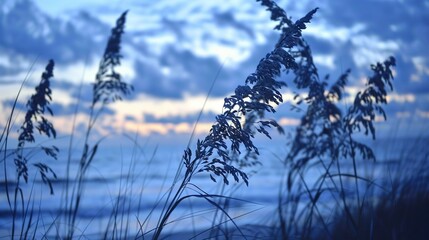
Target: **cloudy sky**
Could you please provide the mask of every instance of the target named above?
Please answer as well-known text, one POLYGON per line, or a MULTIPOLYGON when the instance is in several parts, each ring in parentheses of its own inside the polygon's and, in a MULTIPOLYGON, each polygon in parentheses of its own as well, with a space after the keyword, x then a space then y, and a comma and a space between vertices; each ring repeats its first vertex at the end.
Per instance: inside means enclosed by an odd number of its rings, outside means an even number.
MULTIPOLYGON (((134 85, 135 92, 123 101, 111 105, 101 118, 95 130, 97 135, 131 133, 137 132, 144 137, 157 136, 161 139, 175 139, 189 136, 212 82, 216 79, 214 87, 197 128, 197 133, 204 135, 213 122, 215 115, 222 111, 223 98, 232 93, 237 85, 243 84, 247 75, 253 72, 259 60, 272 49, 279 35, 272 27, 276 24, 269 20, 269 15, 259 3, 248 0, 218 1, 160 0, 156 1, 126 0, 119 1, 85 0, 62 1, 42 0, 0 0, 0 111, 8 113, 21 83, 29 75, 19 99, 21 108, 33 91, 48 60, 52 58, 57 62, 54 73, 52 106, 55 114, 54 125, 61 136, 70 135, 72 128, 72 118, 77 117, 76 135, 81 134, 87 122, 87 111, 91 98, 91 86, 111 28, 122 12, 129 9, 122 48, 124 56, 120 70, 124 80, 134 85), (79 114, 75 114, 75 105, 79 103, 79 114)), ((427 45, 429 38, 429 0, 383 0, 283 1, 277 1, 295 21, 316 6, 320 8, 304 34, 311 47, 321 76, 329 73, 333 80, 348 68, 352 69, 351 84, 347 91, 353 95, 364 85, 365 76, 371 74, 369 65, 393 55, 397 60, 394 83, 395 91, 389 95, 388 122, 380 126, 380 134, 388 134, 392 128, 399 130, 397 134, 417 136, 423 132, 429 119, 429 49, 427 45)), ((284 89, 286 103, 279 107, 276 117, 280 124, 291 129, 299 122, 300 114, 290 110, 292 89, 284 89)), ((0 124, 2 128, 9 114, 2 114, 0 124)), ((292 77, 287 75, 283 77, 287 82, 292 77)))

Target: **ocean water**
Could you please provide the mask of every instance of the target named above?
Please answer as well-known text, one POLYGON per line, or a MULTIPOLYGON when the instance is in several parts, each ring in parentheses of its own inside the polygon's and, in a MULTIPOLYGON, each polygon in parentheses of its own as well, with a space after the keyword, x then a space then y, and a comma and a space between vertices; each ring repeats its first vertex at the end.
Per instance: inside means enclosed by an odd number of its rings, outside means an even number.
MULTIPOLYGON (((178 168, 181 164, 182 148, 171 149, 149 148, 142 152, 132 148, 100 148, 87 173, 83 184, 84 188, 79 210, 77 214, 77 235, 93 236, 104 232, 113 211, 118 210, 118 215, 123 216, 122 212, 127 213, 126 220, 130 228, 130 232, 135 234, 139 225, 138 221, 142 222, 149 216, 146 221, 144 230, 148 231, 155 227, 164 205, 166 197, 162 195, 171 187, 178 168)), ((49 228, 51 223, 55 221, 59 229, 65 221, 62 217, 65 211, 65 189, 68 183, 70 197, 72 188, 77 184, 76 176, 79 163, 79 151, 74 152, 70 166, 70 174, 67 180, 67 150, 62 150, 58 160, 49 160, 45 163, 53 169, 57 176, 53 181, 54 194, 50 196, 48 186, 42 182, 34 169, 30 169, 30 179, 28 184, 21 184, 25 198, 32 192, 32 199, 35 203, 35 210, 43 221, 43 226, 39 226, 40 230, 49 228)), ((253 215, 262 216, 275 202, 275 195, 278 191, 277 187, 280 175, 276 173, 269 173, 269 169, 278 169, 282 164, 278 161, 273 161, 253 169, 259 173, 250 177, 250 185, 246 186, 242 183, 232 183, 224 189, 224 194, 238 199, 231 201, 229 208, 231 216, 236 217, 244 214, 248 215, 237 220, 246 223, 254 222, 250 212, 257 211, 253 215), (277 163, 277 167, 270 166, 277 163)), ((190 226, 190 220, 198 223, 198 228, 210 228, 212 220, 206 216, 214 214, 215 210, 207 201, 199 199, 185 201, 179 205, 171 218, 175 223, 170 225, 166 230, 170 231, 185 230, 183 226, 190 226), (192 215, 193 219, 188 218, 192 215)), ((0 236, 8 236, 12 223, 12 217, 7 199, 4 178, 4 172, 2 172, 0 189, 0 236)), ((212 182, 207 174, 199 174, 193 178, 192 183, 209 193, 220 193, 222 179, 218 179, 218 183, 212 182)), ((13 179, 14 167, 9 158, 8 173, 8 179, 13 179)), ((188 188, 187 193, 195 195, 194 188, 188 188)), ((34 162, 44 155, 33 155, 34 162)), ((12 189, 8 191, 13 193, 14 182, 8 182, 12 189)), ((22 221, 21 212, 19 212, 17 222, 22 221)), ((55 229, 49 234, 55 236, 55 229)))
MULTIPOLYGON (((182 165, 181 160, 183 148, 177 147, 148 147, 144 149, 136 149, 132 147, 101 147, 87 173, 83 183, 83 194, 77 214, 75 236, 100 237, 108 229, 113 230, 112 218, 116 224, 115 228, 128 233, 133 239, 139 232, 140 227, 149 235, 158 221, 167 198, 166 194, 172 186, 178 167, 182 165)), ((226 209, 230 217, 239 225, 274 226, 277 222, 276 211, 282 183, 284 187, 286 168, 282 161, 287 153, 287 147, 283 144, 266 144, 260 147, 261 154, 260 159, 262 165, 249 169, 249 187, 242 183, 234 183, 232 179, 230 186, 224 186, 220 178, 216 184, 205 174, 196 175, 192 180, 192 184, 184 193, 195 195, 199 188, 210 194, 221 194, 229 197, 229 203, 226 209)), ((58 160, 47 160, 48 165, 57 173, 57 178, 53 182, 54 195, 49 194, 49 189, 32 170, 28 184, 21 184, 26 202, 31 194, 31 203, 38 223, 36 236, 41 237, 45 234, 51 237, 66 230, 65 205, 69 204, 66 200, 66 187, 68 183, 70 196, 73 188, 77 183, 76 175, 79 163, 79 149, 72 152, 69 178, 67 178, 67 150, 63 150, 58 160)), ((371 142, 378 159, 376 163, 359 161, 359 172, 380 180, 385 176, 386 166, 399 159, 410 158, 427 154, 425 147, 428 141, 405 139, 401 140, 383 140, 371 142)), ((186 232, 198 233, 211 229, 217 208, 202 198, 195 198, 181 203, 170 218, 171 222, 165 229, 165 233, 186 232)), ((13 219, 10 211, 5 189, 4 172, 2 170, 0 189, 0 236, 9 237, 13 219)), ((306 181, 310 184, 317 180, 324 169, 315 168, 305 173, 306 181)), ((13 164, 8 164, 9 180, 14 172, 13 164)), ((347 172, 352 170, 352 163, 343 163, 347 172)), ((22 212, 18 212, 16 222, 20 223, 23 219, 22 212)), ((232 222, 228 221, 228 227, 234 228, 232 222)), ((223 198, 212 198, 216 202, 223 198)), ((34 159, 44 156, 34 155, 34 159)), ((223 215, 225 222, 229 219, 223 215)), ((37 224, 34 217, 33 224, 37 224)), ((217 212, 218 219, 221 214, 217 212)), ((10 182, 10 186, 15 186, 10 182)))

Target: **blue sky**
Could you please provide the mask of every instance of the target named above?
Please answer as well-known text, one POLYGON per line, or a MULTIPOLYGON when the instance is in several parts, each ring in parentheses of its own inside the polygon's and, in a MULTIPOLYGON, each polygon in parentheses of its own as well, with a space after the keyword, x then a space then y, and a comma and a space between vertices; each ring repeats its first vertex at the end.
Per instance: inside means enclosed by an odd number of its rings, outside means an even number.
MULTIPOLYGON (((184 137, 189 135, 213 79, 220 72, 211 96, 204 110, 202 121, 198 124, 197 133, 205 135, 214 120, 214 116, 222 111, 223 98, 232 93, 237 85, 244 84, 245 77, 254 71, 257 63, 274 45, 279 35, 272 29, 275 24, 269 20, 269 15, 257 2, 245 0, 227 1, 193 1, 177 0, 141 1, 98 1, 2 0, 1 6, 0 51, 0 99, 2 112, 8 112, 10 104, 33 61, 38 58, 20 98, 23 103, 32 92, 48 59, 53 58, 56 62, 53 99, 55 113, 54 124, 63 137, 71 133, 71 120, 77 99, 80 81, 84 83, 80 105, 81 112, 76 116, 79 129, 86 124, 87 115, 85 110, 90 100, 90 84, 94 79, 95 73, 110 30, 118 16, 125 10, 129 10, 123 45, 124 58, 120 70, 124 80, 133 84, 136 90, 131 97, 111 105, 96 128, 98 135, 139 132, 141 136, 184 137)), ((417 136, 426 127, 429 116, 429 51, 426 45, 429 38, 429 1, 372 0, 352 1, 338 1, 277 1, 293 19, 297 19, 313 8, 321 7, 304 34, 310 44, 321 76, 329 73, 333 80, 348 68, 352 68, 351 85, 346 91, 354 95, 363 85, 366 76, 370 75, 369 65, 378 61, 382 61, 391 55, 398 59, 395 71, 395 90, 389 99, 388 111, 388 122, 379 126, 380 134, 388 134, 393 127, 400 127, 399 134, 417 136)), ((290 111, 292 89, 284 89, 286 103, 278 108, 277 119, 283 126, 293 128, 299 121, 300 114, 290 111)), ((0 118, 0 124, 4 124, 6 116, 0 118)), ((291 80, 291 76, 285 76, 285 81, 291 80)), ((344 104, 348 104, 352 99, 347 99, 344 104)))

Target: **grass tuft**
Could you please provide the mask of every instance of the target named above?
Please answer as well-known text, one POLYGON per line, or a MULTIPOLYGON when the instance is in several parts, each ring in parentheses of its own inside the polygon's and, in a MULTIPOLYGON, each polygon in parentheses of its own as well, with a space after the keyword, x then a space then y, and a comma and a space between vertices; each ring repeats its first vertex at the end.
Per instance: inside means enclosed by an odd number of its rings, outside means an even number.
MULTIPOLYGON (((189 144, 183 152, 174 179, 169 179, 167 170, 155 201, 149 204, 146 200, 148 187, 151 172, 163 172, 156 168, 156 149, 151 157, 144 156, 144 170, 137 169, 138 153, 145 154, 138 136, 126 138, 135 145, 128 167, 124 158, 114 164, 121 164, 119 186, 109 193, 110 201, 106 206, 101 206, 96 214, 88 213, 90 221, 85 227, 80 221, 84 199, 90 197, 85 190, 93 164, 103 148, 102 144, 106 136, 95 140, 92 133, 107 106, 131 94, 134 89, 132 85, 124 81, 117 69, 122 60, 121 48, 128 10, 122 13, 111 31, 92 88, 92 102, 78 161, 72 161, 72 145, 75 132, 71 136, 60 209, 48 219, 42 212, 42 192, 38 200, 35 185, 38 178, 49 188, 49 195, 53 195, 57 175, 46 162, 33 162, 34 152, 39 151, 53 160, 59 158, 59 147, 39 144, 36 148, 27 146, 42 137, 56 139, 57 133, 49 117, 54 115, 50 106, 52 99, 51 81, 53 77, 54 61, 50 60, 26 106, 27 110, 22 125, 18 128, 17 147, 11 151, 7 144, 10 131, 14 126, 15 109, 22 86, 18 93, 7 122, 0 137, 1 151, 3 156, 5 189, 12 221, 9 237, 22 239, 53 238, 64 239, 91 238, 115 239, 144 238, 160 239, 168 237, 166 228, 183 221, 192 221, 192 239, 208 238, 215 239, 229 238, 250 239, 401 239, 405 238, 422 239, 428 232, 425 225, 429 220, 428 157, 428 152, 417 153, 413 160, 404 153, 393 169, 387 165, 380 176, 365 168, 381 169, 371 144, 358 141, 359 137, 372 137, 371 141, 376 139, 376 117, 388 118, 384 109, 389 91, 393 91, 393 68, 396 64, 395 58, 389 57, 384 62, 371 65, 372 74, 367 80, 366 84, 354 97, 353 103, 347 107, 342 105, 352 70, 347 70, 332 82, 329 76, 320 77, 309 46, 302 34, 319 9, 314 9, 296 21, 292 21, 285 11, 272 0, 256 0, 271 13, 271 20, 278 22, 274 29, 280 32, 279 38, 272 50, 261 59, 253 72, 224 101, 222 110, 206 136, 197 140, 193 149, 190 145, 195 133, 190 136, 189 144), (234 192, 252 184, 248 169, 255 166, 262 168, 260 150, 255 141, 258 134, 271 139, 272 128, 282 135, 286 132, 275 119, 269 119, 283 101, 282 90, 287 87, 295 92, 293 109, 302 114, 300 123, 295 130, 288 152, 283 159, 284 177, 280 183, 275 216, 271 216, 274 225, 240 225, 237 219, 264 208, 245 212, 239 204, 238 214, 234 214, 234 203, 257 204, 247 200, 234 197, 234 192), (92 222, 104 213, 106 217, 99 233, 86 233, 93 227, 92 222), (218 184, 214 194, 196 183, 204 180, 218 184), (203 217, 209 218, 210 228, 201 230, 197 219, 203 217), (194 204, 205 203, 210 209, 194 210, 194 204), (190 206, 190 213, 179 213, 182 206, 190 206), (7 172, 9 164, 16 169, 16 176, 7 172), (32 178, 29 168, 35 168, 39 174, 32 178), (32 184, 29 193, 21 184, 32 184), (74 178, 71 170, 74 163, 77 169, 74 178), (292 80, 286 84, 286 76, 292 76, 292 80), (11 176, 17 177, 13 182, 11 176)), ((100 173, 106 183, 111 173, 100 173)), ((219 74, 219 70, 207 96, 207 100, 219 74)))

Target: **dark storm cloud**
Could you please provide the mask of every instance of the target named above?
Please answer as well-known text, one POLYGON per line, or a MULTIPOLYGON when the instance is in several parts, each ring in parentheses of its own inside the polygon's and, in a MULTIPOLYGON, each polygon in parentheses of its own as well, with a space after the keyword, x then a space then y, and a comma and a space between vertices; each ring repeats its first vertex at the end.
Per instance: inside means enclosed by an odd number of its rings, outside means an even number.
MULTIPOLYGON (((411 81, 412 76, 417 72, 412 57, 421 56, 429 66, 429 51, 426 46, 429 35, 428 1, 378 1, 374 0, 348 1, 331 1, 321 8, 310 24, 315 24, 319 21, 326 20, 330 27, 344 27, 349 28, 357 24, 362 24, 366 27, 359 34, 378 37, 382 41, 399 41, 400 47, 394 55, 397 59, 396 75, 394 82, 397 93, 429 94, 428 74, 422 74, 420 81, 411 81)), ((51 18, 40 11, 29 0, 22 0, 8 13, 0 12, 0 49, 8 55, 12 56, 17 53, 27 56, 38 56, 45 59, 54 58, 59 64, 83 61, 90 55, 101 56, 111 27, 105 24, 96 17, 86 12, 77 12, 70 22, 51 18), (32 25, 34 29, 27 29, 27 25, 32 25), (94 40, 94 36, 99 36, 101 40, 94 40), (46 35, 34 35, 46 32, 46 35)), ((145 60, 134 60, 134 68, 136 75, 132 82, 135 87, 135 93, 129 97, 133 98, 140 93, 145 93, 156 97, 181 99, 186 92, 194 95, 207 94, 211 84, 222 64, 216 57, 200 57, 191 50, 180 49, 179 45, 188 37, 182 30, 190 25, 187 20, 179 20, 163 17, 160 23, 163 32, 175 34, 177 42, 167 44, 160 54, 149 53, 152 47, 145 44, 140 38, 157 36, 160 32, 150 30, 125 32, 123 45, 136 53, 144 56, 145 60)), ((243 85, 246 77, 254 71, 260 59, 272 50, 280 34, 274 30, 266 36, 267 42, 262 45, 254 44, 249 58, 234 68, 229 68, 228 61, 217 79, 211 96, 218 97, 233 92, 237 85, 243 85)), ((315 54, 334 54, 335 71, 324 66, 318 65, 320 77, 330 73, 332 83, 345 69, 351 68, 355 80, 363 71, 367 76, 372 74, 369 67, 359 68, 353 60, 353 51, 358 47, 351 40, 343 42, 331 42, 313 35, 305 36, 315 54)), ((209 13, 210 19, 205 21, 213 21, 217 26, 224 27, 230 26, 253 38, 256 33, 250 24, 239 21, 233 11, 221 11, 213 8, 209 13)), ((84 83, 80 96, 83 105, 92 102, 92 85, 84 83)), ((76 99, 79 94, 77 85, 69 83, 58 84, 57 88, 69 90, 76 99)), ((0 67, 0 74, 16 72, 13 68, 0 67)), ((288 117, 290 106, 280 107, 278 111, 288 117)), ((56 110, 65 114, 71 111, 67 107, 55 106, 56 110)), ((291 89, 294 85, 289 81, 294 77, 289 75, 284 78, 291 89)), ((231 45, 230 40, 216 39, 226 45, 231 45)), ((293 10, 287 13, 296 19, 300 16, 294 14, 293 10)), ((215 41, 208 34, 207 41, 215 41)), ((249 10, 255 13, 265 9, 249 10)), ((133 58, 126 53, 124 59, 133 58)), ((196 9, 195 13, 208 10, 196 9)))
MULTIPOLYGON (((238 83, 239 84, 243 85, 247 76, 254 72, 260 60, 265 57, 267 53, 271 52, 274 48, 280 35, 280 33, 276 31, 272 31, 267 37, 268 41, 262 45, 256 45, 253 49, 251 56, 239 66, 239 71, 235 72, 239 78, 235 82, 235 86, 231 86, 233 90, 238 83)), ((330 84, 334 83, 343 72, 350 68, 353 69, 355 65, 354 64, 351 58, 351 53, 347 52, 345 47, 344 49, 346 52, 345 56, 340 57, 344 59, 341 63, 335 66, 340 66, 339 68, 333 69, 328 68, 327 66, 316 63, 316 67, 318 68, 318 74, 322 80, 327 74, 330 76, 328 82, 330 84)), ((307 36, 306 40, 309 44, 312 50, 313 54, 330 54, 329 49, 332 49, 333 47, 330 43, 323 39, 319 39, 311 36, 307 36)), ((284 71, 279 80, 285 81, 288 86, 286 87, 292 91, 297 91, 292 81, 294 77, 293 73, 289 72, 287 75, 284 71)))
MULTIPOLYGON (((173 116, 161 117, 157 117, 151 114, 144 114, 144 122, 147 123, 174 123, 174 124, 186 122, 187 123, 193 123, 197 120, 199 113, 194 113, 196 114, 191 114, 184 116, 173 116)), ((216 114, 211 112, 207 113, 206 112, 201 115, 199 122, 215 122, 215 120, 216 114)))
MULTIPOLYGON (((49 106, 53 112, 54 116, 71 116, 75 115, 76 111, 76 107, 74 104, 70 104, 66 105, 59 103, 55 102, 55 99, 53 99, 49 106)), ((15 108, 17 110, 19 110, 23 112, 26 112, 28 108, 27 107, 27 100, 21 100, 16 103, 15 108)), ((105 115, 114 115, 115 113, 114 111, 109 108, 105 108, 100 114, 100 116, 105 115)), ((0 103, 4 106, 11 107, 13 107, 14 103, 14 100, 4 100, 0 103)), ((90 109, 89 108, 84 106, 80 106, 77 112, 80 113, 84 113, 88 114, 90 113, 90 109)), ((48 115, 50 114, 48 113, 44 113, 48 115)))
MULTIPOLYGON (((137 61, 134 65, 137 75, 132 82, 136 92, 146 93, 152 96, 165 97, 180 98, 182 94, 181 93, 180 88, 176 88, 180 85, 178 79, 173 79, 168 77, 164 77, 157 67, 158 66, 151 66, 149 63, 137 61)), ((181 87, 185 88, 187 83, 181 87)))
MULTIPOLYGON (((422 75, 420 81, 413 81, 412 79, 413 75, 417 74, 417 70, 415 64, 408 58, 399 57, 397 60, 397 69, 396 67, 397 76, 395 77, 394 84, 396 87, 396 91, 400 93, 412 93, 417 95, 424 94, 429 94, 429 75, 422 75)), ((429 56, 426 56, 426 62, 428 68, 429 66, 429 56)))
POLYGON ((218 25, 223 27, 226 26, 233 27, 238 30, 245 32, 248 36, 253 38, 255 36, 253 31, 250 27, 243 23, 239 21, 238 22, 232 12, 221 12, 219 13, 214 13, 214 17, 215 21, 218 25))
POLYGON ((53 90, 51 91, 55 92, 56 89, 63 90, 69 93, 72 98, 75 99, 79 99, 80 106, 81 105, 89 106, 92 102, 93 98, 93 84, 91 83, 84 83, 80 86, 81 83, 76 84, 69 81, 65 79, 61 79, 55 78, 54 81, 51 81, 51 86, 53 90))
POLYGON ((179 41, 183 40, 185 37, 184 33, 183 32, 183 28, 186 27, 186 22, 182 20, 178 21, 176 20, 172 20, 166 17, 163 17, 161 21, 161 23, 165 31, 172 31, 179 41))
POLYGON ((330 54, 334 50, 334 46, 328 41, 323 39, 317 38, 313 36, 306 36, 305 39, 309 45, 310 45, 313 50, 317 51, 317 53, 322 54, 330 54))
POLYGON ((275 115, 270 118, 278 119, 283 118, 281 117, 300 119, 303 116, 305 112, 305 108, 301 108, 304 106, 299 106, 300 108, 301 109, 293 108, 291 103, 284 103, 277 108, 276 111, 275 115))
POLYGON ((16 1, 15 5, 7 12, 0 11, 0 41, 0 48, 2 52, 6 51, 10 55, 21 54, 19 55, 30 56, 49 59, 52 58, 58 63, 69 63, 79 59, 83 59, 91 53, 97 48, 95 43, 89 36, 88 29, 76 29, 72 23, 51 18, 39 10, 31 0, 23 0, 21 1, 16 1))
MULTIPOLYGON (((179 50, 173 47, 168 47, 164 54, 154 64, 138 61, 134 64, 137 75, 132 82, 137 92, 142 92, 154 96, 160 97, 181 98, 185 92, 195 95, 200 94, 207 94, 211 84, 220 69, 222 64, 214 57, 200 57, 188 50, 179 50), (169 73, 164 75, 162 72, 162 68, 168 69, 169 73)), ((223 96, 228 93, 233 91, 239 79, 235 79, 243 74, 237 74, 237 70, 231 70, 227 68, 223 68, 220 73, 213 90, 210 96, 223 96)))
POLYGON ((4 100, 0 103, 5 107, 13 107, 15 105, 15 109, 21 111, 26 111, 26 109, 27 111, 26 102, 19 102, 21 101, 15 103, 14 105, 14 100, 4 100))
MULTIPOLYGON (((10 36, 0 38, 0 48, 8 49, 7 55, 12 57, 17 53, 27 56, 35 56, 46 59, 53 58, 57 65, 86 61, 88 57, 101 55, 111 28, 87 12, 77 12, 72 15, 69 22, 59 19, 54 19, 43 13, 29 0, 17 1, 13 8, 7 13, 0 12, 2 21, 0 31, 1 36, 10 36), (34 25, 34 29, 30 30, 24 27, 30 24, 34 25), (34 35, 46 31, 46 36, 38 36, 34 35)), ((159 97, 180 98, 187 92, 193 94, 207 94, 211 84, 222 64, 216 57, 201 57, 188 50, 180 49, 172 44, 166 47, 162 54, 158 55, 148 54, 147 49, 151 47, 134 40, 140 37, 153 35, 157 32, 125 32, 123 44, 123 50, 127 45, 138 54, 140 54, 152 60, 147 62, 138 60, 134 60, 134 68, 137 75, 132 82, 137 91, 159 97), (170 74, 163 74, 163 67, 169 68, 170 74), (147 63, 151 61, 156 62, 153 64, 147 63)), ((242 84, 249 73, 246 66, 234 70, 226 66, 221 71, 211 95, 217 97, 232 92, 237 84, 242 84)), ((232 26, 253 36, 252 30, 236 20, 231 12, 214 13, 215 22, 223 26, 232 26)), ((164 18, 161 22, 164 31, 171 32, 177 36, 179 42, 184 36, 182 30, 186 25, 186 21, 180 21, 164 18)), ((87 103, 91 101, 92 89, 91 84, 84 84, 80 94, 81 100, 87 103)), ((59 88, 71 91, 73 97, 79 97, 78 87, 67 84, 58 84, 59 88)), ((0 73, 18 73, 21 69, 6 68, 2 66, 0 73)), ((132 57, 128 53, 124 53, 124 58, 132 57)), ((253 50, 259 54, 259 46, 253 50)), ((231 42, 224 42, 224 44, 234 44, 231 42)), ((252 65, 253 72, 256 65, 252 65)), ((260 55, 264 56, 266 52, 260 55)))
POLYGON ((348 0, 344 1, 331 1, 328 8, 323 10, 321 14, 331 22, 337 26, 351 26, 356 23, 363 23, 367 26, 364 32, 379 35, 385 38, 395 38, 399 37, 409 43, 415 41, 424 40, 420 38, 424 36, 429 36, 429 27, 427 23, 429 22, 429 2, 418 0, 404 1, 392 0, 388 1, 384 0, 365 0, 357 1, 348 0))
POLYGON ((403 93, 429 93, 429 74, 422 74, 420 81, 412 81, 412 76, 417 70, 412 58, 419 57, 424 58, 424 63, 429 67, 429 49, 426 42, 429 38, 429 1, 399 1, 363 0, 361 1, 331 1, 327 7, 320 14, 335 26, 348 27, 358 24, 365 24, 365 29, 361 30, 363 34, 376 36, 383 41, 391 40, 396 41, 400 44, 399 49, 395 51, 394 55, 397 60, 397 76, 395 81, 396 91, 403 93))
MULTIPOLYGON (((429 1, 423 0, 402 1, 398 0, 366 0, 358 1, 347 0, 343 1, 334 1, 314 3, 310 1, 304 4, 303 9, 311 9, 315 4, 319 4, 320 9, 310 24, 326 24, 329 29, 325 30, 334 32, 336 28, 349 29, 360 24, 364 27, 356 34, 352 34, 347 41, 338 41, 322 38, 315 34, 307 35, 305 29, 303 33, 312 48, 313 54, 330 54, 334 55, 335 70, 324 69, 318 63, 319 71, 321 77, 326 73, 330 73, 332 80, 349 67, 352 71, 352 77, 349 85, 356 85, 356 77, 364 76, 368 77, 373 75, 369 65, 377 62, 368 63, 364 65, 358 65, 354 58, 359 57, 362 49, 372 54, 377 52, 378 48, 382 49, 386 47, 387 42, 394 43, 399 47, 385 51, 379 50, 381 55, 385 54, 382 61, 391 54, 396 58, 397 62, 395 69, 396 75, 394 81, 395 92, 399 94, 414 94, 417 98, 429 94, 429 49, 426 44, 429 37, 429 1), (357 35, 371 39, 368 43, 360 44, 356 40, 357 35)), ((302 3, 290 3, 286 11, 293 16, 294 8, 302 3)), ((416 103, 406 103, 407 107, 414 108, 416 103)), ((394 108, 387 108, 388 112, 394 108)))
MULTIPOLYGON (((65 105, 57 103, 52 103, 50 106, 55 116, 59 116, 66 115, 71 116, 69 115, 74 115, 76 110, 76 106, 73 104, 65 105)), ((100 111, 100 116, 105 115, 114 115, 115 111, 107 107, 106 108, 105 107, 101 113, 100 111)), ((89 115, 90 111, 89 107, 85 106, 79 106, 78 110, 76 111, 79 113, 85 113, 89 115)))
POLYGON ((124 120, 128 121, 137 122, 138 121, 136 117, 130 115, 126 115, 124 120))

